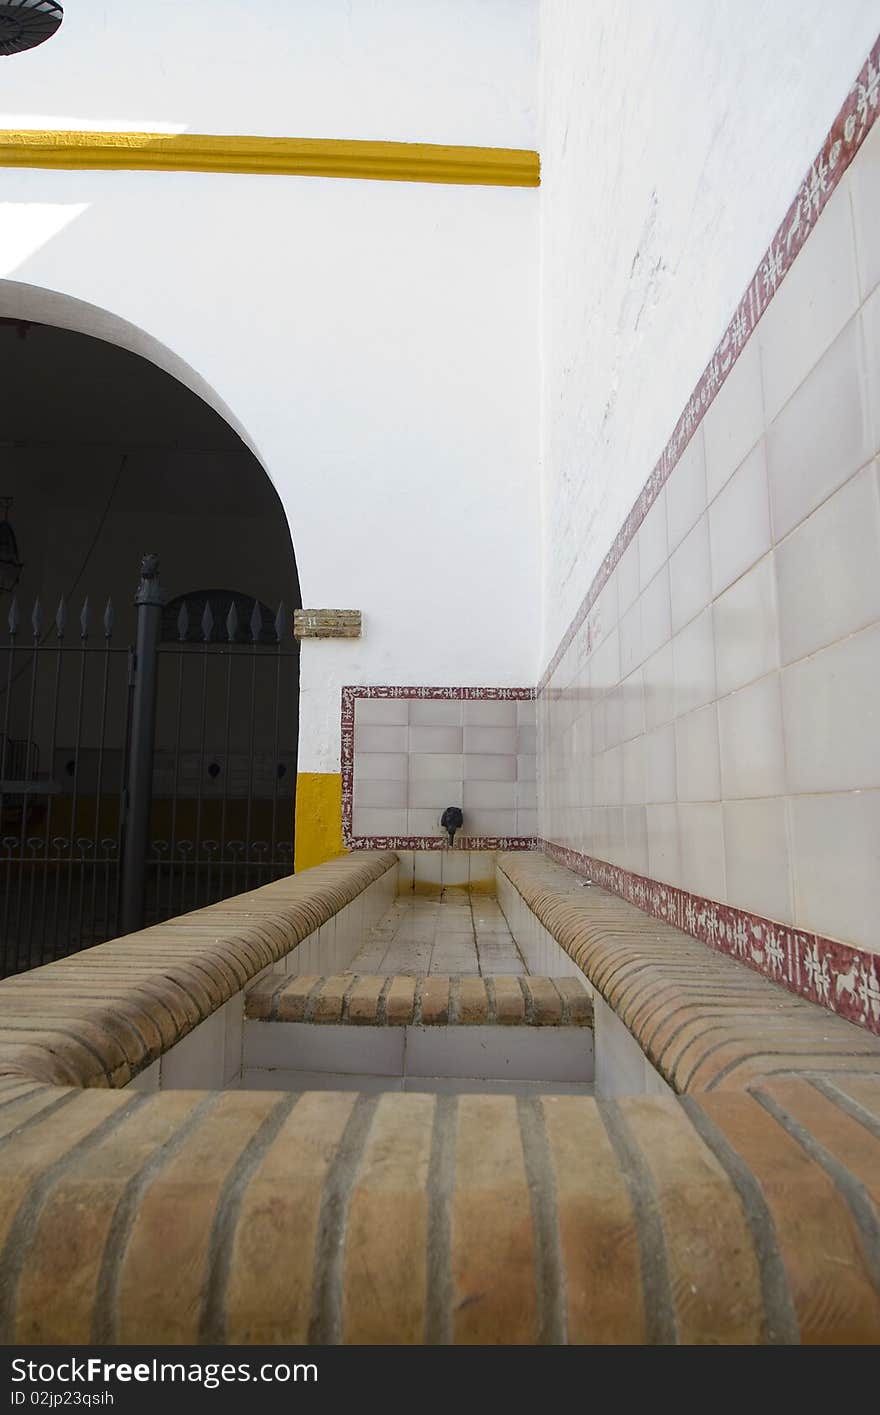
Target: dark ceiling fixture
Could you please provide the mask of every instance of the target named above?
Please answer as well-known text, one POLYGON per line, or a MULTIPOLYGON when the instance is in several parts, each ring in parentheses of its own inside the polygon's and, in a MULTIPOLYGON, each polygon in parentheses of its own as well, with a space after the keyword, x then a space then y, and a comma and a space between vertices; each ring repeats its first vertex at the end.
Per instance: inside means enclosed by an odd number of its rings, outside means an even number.
POLYGON ((22 52, 37 46, 54 35, 63 20, 63 6, 55 0, 0 0, 0 56, 6 56, 22 52))
POLYGON ((14 531, 8 517, 9 508, 12 503, 12 497, 0 497, 0 505, 3 511, 3 518, 0 522, 0 592, 11 592, 18 584, 23 566, 19 558, 18 546, 14 531))

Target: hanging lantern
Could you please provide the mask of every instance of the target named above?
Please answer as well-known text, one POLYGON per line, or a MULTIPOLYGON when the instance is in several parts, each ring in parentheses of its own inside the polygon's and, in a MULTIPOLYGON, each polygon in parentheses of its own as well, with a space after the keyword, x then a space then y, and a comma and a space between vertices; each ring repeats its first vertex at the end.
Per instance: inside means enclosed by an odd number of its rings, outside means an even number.
POLYGON ((0 523, 0 592, 11 592, 18 584, 23 566, 19 558, 17 540, 12 526, 8 518, 8 512, 13 498, 0 498, 0 504, 3 508, 3 519, 0 523))
POLYGON ((15 54, 34 47, 48 39, 56 32, 63 19, 62 5, 54 0, 0 0, 0 56, 15 54))

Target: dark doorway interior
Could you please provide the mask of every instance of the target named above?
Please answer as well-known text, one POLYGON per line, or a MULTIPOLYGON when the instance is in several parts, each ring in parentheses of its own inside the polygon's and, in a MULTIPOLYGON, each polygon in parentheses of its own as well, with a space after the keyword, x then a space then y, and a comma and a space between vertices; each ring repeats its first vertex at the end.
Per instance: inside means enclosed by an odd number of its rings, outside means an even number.
POLYGON ((127 780, 130 767, 135 597, 142 554, 157 551, 167 601, 158 653, 158 690, 144 920, 151 923, 256 885, 292 868, 298 701, 297 657, 289 621, 300 596, 286 515, 264 469, 227 423, 188 389, 144 359, 100 340, 52 327, 0 321, 0 366, 6 413, 0 447, 0 496, 12 498, 9 514, 22 564, 17 587, 0 591, 0 967, 8 974, 115 935, 119 928, 127 780))

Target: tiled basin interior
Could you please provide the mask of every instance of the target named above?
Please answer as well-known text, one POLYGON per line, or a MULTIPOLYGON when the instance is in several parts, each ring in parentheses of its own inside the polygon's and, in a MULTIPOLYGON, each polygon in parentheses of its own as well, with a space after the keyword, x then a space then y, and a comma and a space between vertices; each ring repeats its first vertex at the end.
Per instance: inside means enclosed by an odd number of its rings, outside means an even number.
POLYGON ((311 1000, 298 1017, 247 1015, 244 991, 238 993, 131 1083, 137 1090, 217 1088, 292 1090, 505 1091, 518 1094, 579 1092, 612 1095, 669 1092, 637 1044, 589 983, 573 960, 550 935, 490 856, 430 851, 434 862, 454 876, 450 884, 415 878, 406 861, 399 862, 249 986, 277 977, 280 986, 293 978, 311 1000), (593 1004, 593 1026, 550 1025, 501 1021, 500 997, 542 990, 553 997, 565 979, 584 987, 593 1004), (384 996, 413 981, 417 1005, 406 1023, 389 1023, 383 999, 376 1020, 352 1026, 347 1006, 330 1021, 315 1000, 325 983, 349 979, 351 990, 365 986, 384 996), (452 1016, 441 1025, 425 1025, 420 1001, 429 982, 447 980, 453 997, 464 997, 476 979, 486 980, 485 994, 492 997, 486 1022, 452 1016))
POLYGON ((379 924, 371 930, 366 941, 349 966, 350 972, 415 975, 464 975, 523 974, 529 970, 496 898, 450 886, 434 897, 400 895, 379 924))
MULTIPOLYGON (((500 1092, 529 1095, 536 1092, 589 1093, 592 1089, 593 1065, 592 1032, 588 1029, 557 1026, 540 1027, 523 1025, 373 1026, 281 1021, 244 1021, 242 1072, 236 1084, 244 1089, 353 1089, 365 1091, 500 1092)), ((430 895, 410 893, 400 895, 372 928, 344 971, 352 979, 383 975, 390 978, 492 978, 508 985, 531 972, 495 896, 447 886, 430 895)))

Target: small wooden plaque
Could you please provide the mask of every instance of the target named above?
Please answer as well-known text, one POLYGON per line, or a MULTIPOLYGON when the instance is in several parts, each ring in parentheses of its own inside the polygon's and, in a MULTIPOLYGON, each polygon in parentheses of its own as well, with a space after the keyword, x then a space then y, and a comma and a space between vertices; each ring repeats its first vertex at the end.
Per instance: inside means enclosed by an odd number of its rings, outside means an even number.
POLYGON ((336 638, 355 639, 361 637, 361 611, 332 609, 295 609, 294 614, 294 637, 298 639, 313 638, 336 638))

